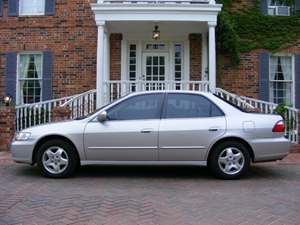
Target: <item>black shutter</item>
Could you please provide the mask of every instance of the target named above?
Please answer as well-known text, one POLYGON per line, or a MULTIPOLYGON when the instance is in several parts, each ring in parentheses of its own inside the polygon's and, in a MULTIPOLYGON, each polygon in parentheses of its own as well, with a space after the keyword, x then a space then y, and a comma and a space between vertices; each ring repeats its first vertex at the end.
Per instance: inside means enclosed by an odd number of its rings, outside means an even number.
POLYGON ((0 16, 4 15, 3 14, 3 0, 0 0, 0 16))
POLYGON ((19 12, 18 14, 19 10, 19 0, 8 0, 8 16, 18 16, 19 12))
POLYGON ((261 0, 261 4, 260 2, 261 6, 260 4, 261 8, 261 11, 263 15, 268 15, 268 0, 261 0))
POLYGON ((42 100, 44 101, 53 99, 52 98, 52 82, 53 64, 53 55, 51 51, 45 51, 43 55, 43 76, 42 95, 42 100))
POLYGON ((6 53, 6 58, 5 77, 5 95, 8 96, 12 97, 14 103, 15 101, 16 103, 16 82, 17 64, 17 53, 15 52, 10 52, 6 53))
POLYGON ((295 8, 296 10, 300 10, 300 0, 295 0, 295 8))
POLYGON ((264 51, 259 54, 259 97, 260 99, 265 101, 269 101, 269 53, 264 51))
POLYGON ((55 15, 55 2, 57 1, 53 0, 46 0, 45 3, 45 15, 55 15))
POLYGON ((296 54, 298 55, 295 55, 295 106, 296 108, 300 108, 300 54, 296 54))

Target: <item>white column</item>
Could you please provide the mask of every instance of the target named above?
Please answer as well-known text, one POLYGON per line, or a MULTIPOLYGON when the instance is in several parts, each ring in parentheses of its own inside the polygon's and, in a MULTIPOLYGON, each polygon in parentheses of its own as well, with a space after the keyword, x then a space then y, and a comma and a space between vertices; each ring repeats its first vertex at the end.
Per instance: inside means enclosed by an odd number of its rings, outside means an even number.
POLYGON ((207 61, 208 63, 208 56, 207 52, 208 54, 207 47, 207 32, 203 32, 202 35, 202 68, 201 66, 202 70, 202 80, 203 80, 207 81, 208 79, 208 74, 206 74, 208 66, 207 61))
POLYGON ((216 22, 208 22, 209 34, 209 82, 210 90, 211 92, 215 92, 216 84, 216 51, 215 34, 215 30, 216 22))
POLYGON ((105 64, 104 56, 105 48, 104 34, 105 22, 103 21, 97 21, 98 31, 97 51, 97 68, 96 87, 97 91, 96 98, 96 104, 97 108, 101 107, 105 102, 104 94, 105 94, 104 90, 105 70, 104 64, 105 64))

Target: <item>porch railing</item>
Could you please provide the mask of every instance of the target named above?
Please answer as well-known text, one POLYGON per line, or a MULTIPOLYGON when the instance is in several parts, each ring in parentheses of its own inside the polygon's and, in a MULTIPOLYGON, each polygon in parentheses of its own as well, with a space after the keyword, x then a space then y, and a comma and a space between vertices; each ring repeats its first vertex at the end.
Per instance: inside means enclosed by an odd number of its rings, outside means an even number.
POLYGON ((115 81, 109 81, 105 82, 104 87, 104 92, 105 98, 104 102, 107 103, 111 102, 123 96, 133 92, 140 91, 164 90, 184 90, 201 91, 205 91, 205 92, 209 91, 209 81, 138 81, 140 82, 134 81, 121 81, 117 80, 115 81))
POLYGON ((52 121, 52 112, 53 108, 62 104, 72 98, 72 96, 68 96, 70 97, 67 97, 45 101, 38 103, 27 104, 16 106, 16 131, 19 131, 26 128, 37 125, 47 123, 52 121))
POLYGON ((96 89, 95 89, 88 91, 78 95, 74 96, 67 101, 60 105, 60 106, 64 107, 68 107, 71 111, 71 116, 70 114, 71 119, 73 119, 84 116, 95 111, 96 109, 96 89))
MULTIPOLYGON (((216 88, 216 94, 238 106, 239 106, 247 110, 252 111, 259 112, 267 114, 271 114, 275 113, 275 110, 278 105, 278 104, 260 100, 243 96, 239 96, 232 93, 226 91, 220 88, 216 88)), ((285 133, 289 140, 293 143, 298 143, 298 109, 286 106, 285 107, 286 111, 284 116, 285 122, 285 129, 286 127, 285 133)))

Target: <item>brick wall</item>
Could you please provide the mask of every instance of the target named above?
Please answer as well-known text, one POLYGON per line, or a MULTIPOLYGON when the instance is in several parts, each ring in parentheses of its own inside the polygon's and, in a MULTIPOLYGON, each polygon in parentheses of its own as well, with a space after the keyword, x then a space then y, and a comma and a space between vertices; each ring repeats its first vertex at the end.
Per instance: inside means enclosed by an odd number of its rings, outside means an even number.
POLYGON ((93 13, 91 10, 89 0, 56 0, 56 11, 55 16, 14 17, 7 17, 7 0, 4 0, 4 4, 3 17, 0 17, 0 98, 4 95, 3 88, 4 73, 3 64, 4 53, 8 51, 42 51, 50 48, 54 54, 53 89, 54 97, 66 96, 81 92, 95 88, 96 82, 96 61, 97 39, 97 31, 93 13))
POLYGON ((13 107, 8 107, 0 106, 0 151, 5 151, 9 149, 9 145, 14 135, 15 131, 15 108, 13 107))
POLYGON ((116 33, 114 33, 110 35, 110 76, 111 80, 120 80, 121 78, 121 48, 122 34, 116 33))
POLYGON ((202 56, 202 38, 201 34, 191 34, 189 35, 190 45, 190 79, 193 80, 201 80, 202 76, 201 74, 202 56))

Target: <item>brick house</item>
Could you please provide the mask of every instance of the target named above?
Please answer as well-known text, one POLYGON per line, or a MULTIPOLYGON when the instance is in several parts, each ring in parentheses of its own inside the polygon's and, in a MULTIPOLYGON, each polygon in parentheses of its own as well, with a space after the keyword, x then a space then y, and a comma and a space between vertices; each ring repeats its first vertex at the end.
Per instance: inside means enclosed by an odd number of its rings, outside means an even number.
MULTIPOLYGON (((9 95, 17 105, 36 103, 78 94, 95 88, 96 104, 100 106, 115 98, 132 91, 161 89, 165 88, 205 90, 215 91, 216 87, 220 87, 230 92, 274 103, 285 102, 300 109, 300 42, 288 48, 272 54, 261 48, 242 54, 240 65, 234 68, 225 62, 217 71, 216 60, 215 28, 218 22, 218 15, 223 6, 212 0, 151 1, 77 0, 0 0, 0 100, 9 95)), ((289 15, 290 7, 268 0, 261 0, 261 10, 263 14, 280 15, 289 15)), ((236 8, 242 8, 253 1, 245 0, 237 3, 236 8)), ((295 0, 295 10, 300 9, 300 2, 295 0)))

